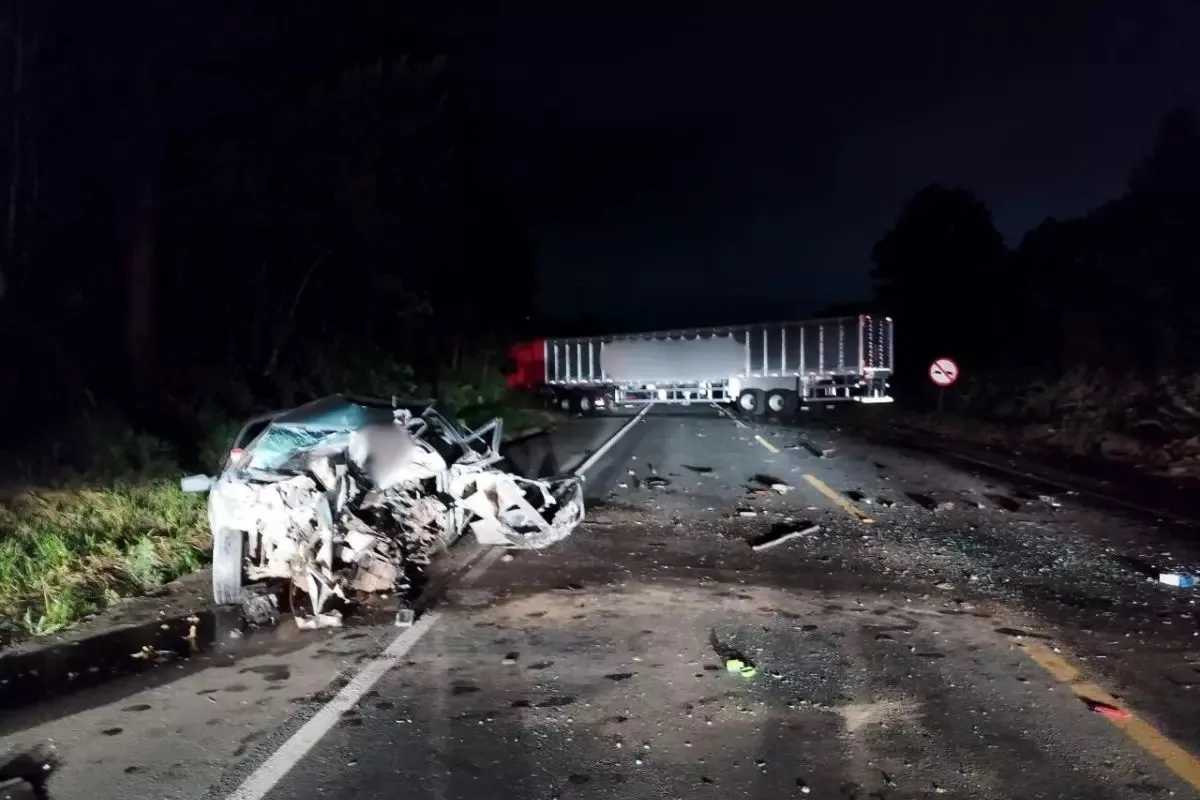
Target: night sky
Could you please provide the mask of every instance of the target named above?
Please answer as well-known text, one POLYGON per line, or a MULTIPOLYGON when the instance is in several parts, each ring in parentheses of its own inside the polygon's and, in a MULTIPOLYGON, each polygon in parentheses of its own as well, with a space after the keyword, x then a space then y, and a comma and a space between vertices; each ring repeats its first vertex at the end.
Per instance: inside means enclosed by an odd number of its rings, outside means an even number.
POLYGON ((780 12, 781 4, 736 3, 737 13, 681 13, 706 5, 541 3, 493 4, 444 20, 453 64, 471 84, 473 101, 497 115, 492 134, 539 238, 543 309, 564 317, 590 310, 617 325, 648 327, 724 315, 732 321, 801 316, 829 303, 867 299, 871 249, 912 191, 934 181, 971 188, 988 204, 1010 244, 1046 216, 1076 216, 1120 193, 1131 167, 1149 147, 1162 114, 1172 106, 1191 105, 1200 70, 1200 5, 1187 0, 1052 2, 848 2, 804 12, 780 12))

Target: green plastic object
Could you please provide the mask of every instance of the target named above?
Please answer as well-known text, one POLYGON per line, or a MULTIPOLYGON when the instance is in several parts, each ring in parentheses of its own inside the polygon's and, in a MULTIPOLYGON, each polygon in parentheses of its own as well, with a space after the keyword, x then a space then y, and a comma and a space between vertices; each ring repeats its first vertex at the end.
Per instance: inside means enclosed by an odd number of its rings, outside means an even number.
POLYGON ((755 667, 746 663, 742 659, 734 658, 730 658, 725 661, 726 670, 731 673, 737 673, 746 678, 754 677, 757 671, 755 667))

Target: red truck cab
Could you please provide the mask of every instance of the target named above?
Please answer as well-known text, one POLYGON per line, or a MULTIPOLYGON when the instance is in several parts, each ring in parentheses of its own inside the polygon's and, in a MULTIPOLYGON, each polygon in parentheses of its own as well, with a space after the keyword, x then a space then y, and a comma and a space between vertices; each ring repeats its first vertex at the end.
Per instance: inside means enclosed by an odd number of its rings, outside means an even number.
POLYGON ((545 377, 545 354, 544 339, 535 339, 514 344, 509 348, 508 355, 509 360, 506 384, 509 390, 516 391, 535 392, 541 388, 545 377))

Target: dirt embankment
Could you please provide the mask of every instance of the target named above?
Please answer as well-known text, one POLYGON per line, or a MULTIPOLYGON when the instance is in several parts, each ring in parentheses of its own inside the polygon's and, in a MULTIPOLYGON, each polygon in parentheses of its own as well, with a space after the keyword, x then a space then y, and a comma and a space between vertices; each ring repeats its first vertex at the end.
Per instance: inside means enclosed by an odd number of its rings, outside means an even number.
POLYGON ((1123 375, 1097 370, 1075 370, 1056 381, 1024 383, 986 379, 951 390, 943 413, 908 411, 898 407, 885 414, 858 414, 856 418, 876 424, 898 425, 941 437, 996 447, 1032 455, 1065 456, 1123 465, 1143 473, 1166 477, 1200 479, 1200 374, 1123 375))

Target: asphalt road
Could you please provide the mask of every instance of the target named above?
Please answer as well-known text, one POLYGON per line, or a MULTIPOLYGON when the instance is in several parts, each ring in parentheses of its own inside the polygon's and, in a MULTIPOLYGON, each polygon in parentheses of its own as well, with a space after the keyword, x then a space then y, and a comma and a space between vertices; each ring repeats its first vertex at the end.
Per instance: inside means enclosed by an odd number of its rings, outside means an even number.
MULTIPOLYGON (((1082 499, 832 432, 810 433, 826 458, 803 448, 799 430, 740 424, 705 407, 650 414, 588 472, 589 521, 572 539, 545 553, 521 553, 460 574, 413 644, 396 649, 397 630, 368 617, 338 632, 280 631, 227 643, 218 636, 205 652, 153 671, 0 716, 0 752, 53 738, 65 763, 53 779, 51 797, 189 798, 242 796, 271 798, 569 798, 573 797, 1096 798, 1200 796, 1200 724, 1200 654, 1194 592, 1158 585, 1146 573, 1175 565, 1200 566, 1200 543, 1187 528, 1083 504, 1082 499), (330 707, 339 715, 300 759, 290 757, 330 707), (761 551, 750 544, 814 525, 817 529, 761 551), (390 667, 370 686, 345 680, 382 663, 390 667), (357 686, 352 706, 336 703, 357 686), (732 658, 753 670, 730 672, 732 658)), ((512 456, 525 472, 561 472, 579 461, 624 420, 579 420, 551 439, 512 456)))

